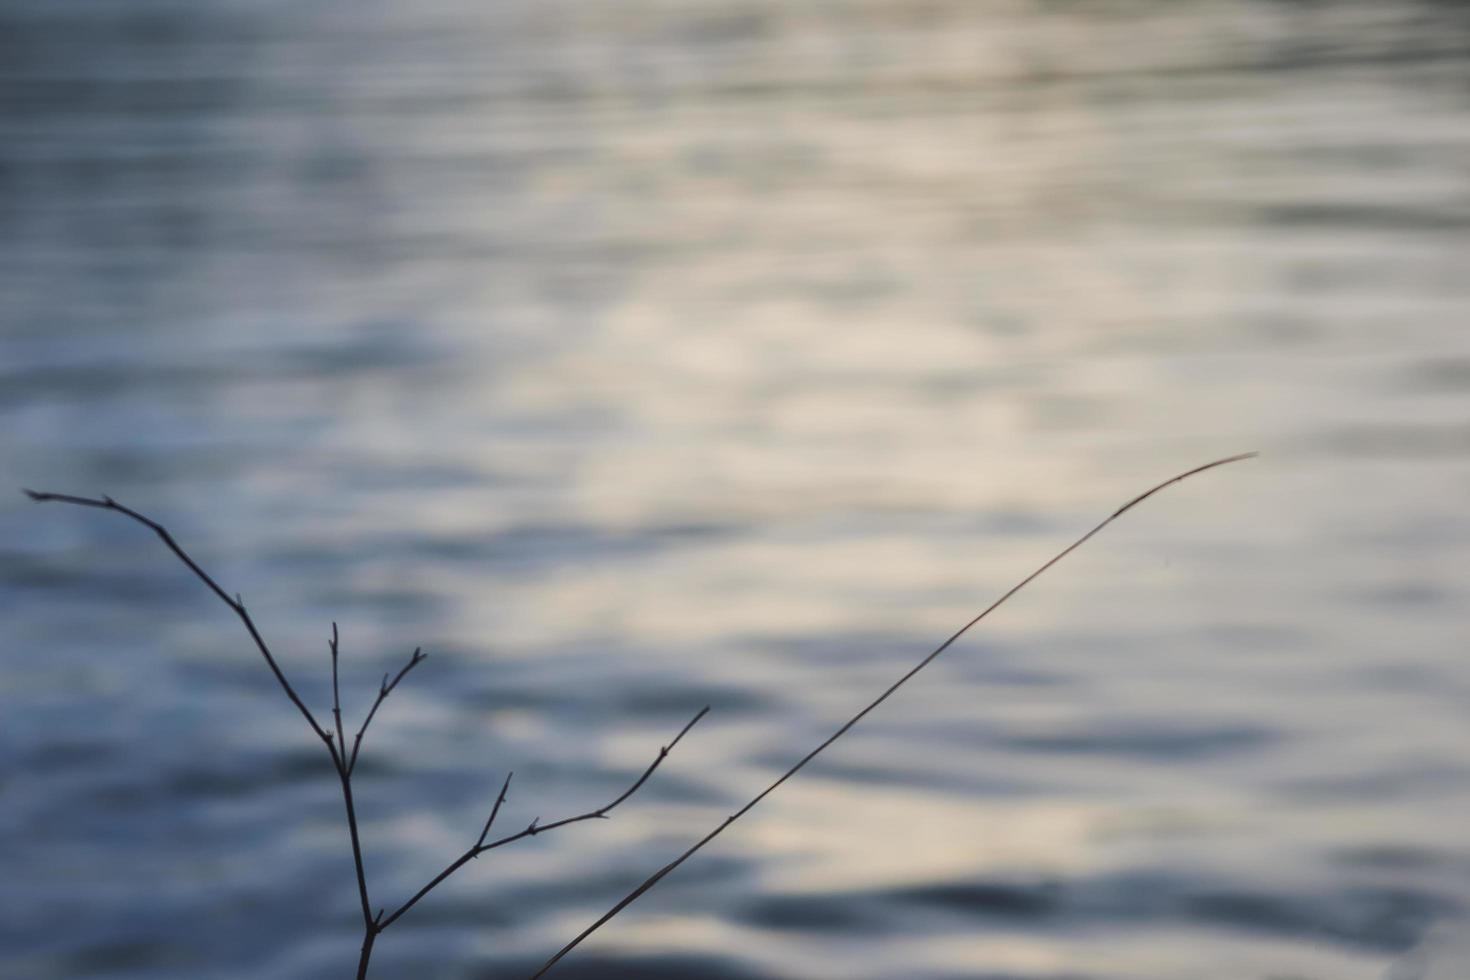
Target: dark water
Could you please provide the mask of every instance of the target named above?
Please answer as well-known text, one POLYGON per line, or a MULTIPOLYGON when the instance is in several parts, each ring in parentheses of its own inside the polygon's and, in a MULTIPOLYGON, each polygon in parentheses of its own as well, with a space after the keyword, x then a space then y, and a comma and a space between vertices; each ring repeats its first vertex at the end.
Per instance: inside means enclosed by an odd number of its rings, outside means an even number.
MULTIPOLYGON (((507 768, 517 771, 503 826, 574 813, 615 797, 700 704, 715 710, 615 819, 544 835, 476 861, 382 936, 375 977, 519 977, 747 798, 1014 579, 1146 484, 1216 456, 1260 448, 1262 460, 1201 477, 1142 508, 1021 597, 803 774, 562 964, 562 978, 1465 979, 1470 890, 1470 512, 1470 17, 1460 3, 1132 2, 325 2, 10 0, 0 11, 0 456, 10 485, 112 495, 165 521, 227 588, 241 590, 309 702, 329 705, 327 628, 341 622, 348 723, 416 644, 432 655, 382 709, 356 780, 375 905, 395 906, 474 839, 507 768)), ((346 977, 361 937, 341 804, 324 757, 229 615, 145 531, 107 514, 31 504, 0 494, 0 976, 20 978, 346 977)))

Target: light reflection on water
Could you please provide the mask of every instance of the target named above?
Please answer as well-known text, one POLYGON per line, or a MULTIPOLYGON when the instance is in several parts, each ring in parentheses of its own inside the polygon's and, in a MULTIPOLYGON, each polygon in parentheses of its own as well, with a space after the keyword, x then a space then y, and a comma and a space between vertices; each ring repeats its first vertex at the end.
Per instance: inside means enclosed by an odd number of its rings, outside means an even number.
MULTIPOLYGON (((342 622, 350 714, 416 644, 432 654, 376 722, 358 791, 375 894, 400 901, 471 840, 507 767, 518 771, 507 824, 579 811, 613 796, 699 704, 715 711, 618 819, 527 842, 455 878, 380 941, 375 976, 519 976, 790 763, 996 593, 1145 484, 1220 454, 1260 448, 1266 456, 1160 497, 1045 580, 559 969, 564 977, 1381 978, 1434 927, 1455 938, 1470 904, 1465 555, 1470 544, 1465 174, 1469 22, 1454 3, 971 4, 942 2, 311 5, 152 2, 125 7, 19 1, 0 14, 0 445, 14 484, 112 495, 164 520, 226 585, 242 590, 312 704, 326 703, 326 622, 342 622)), ((358 944, 348 851, 329 772, 227 615, 137 529, 104 515, 29 507, 0 496, 0 601, 7 625, 0 726, 0 974, 29 977, 337 977, 358 944)))

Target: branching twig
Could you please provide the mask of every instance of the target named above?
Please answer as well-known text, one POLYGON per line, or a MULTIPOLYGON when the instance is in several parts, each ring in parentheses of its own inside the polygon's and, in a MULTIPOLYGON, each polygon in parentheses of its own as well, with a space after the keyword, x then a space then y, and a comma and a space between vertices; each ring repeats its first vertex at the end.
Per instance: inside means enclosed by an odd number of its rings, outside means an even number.
POLYGON ((420 648, 415 648, 408 663, 389 681, 389 675, 385 674, 378 694, 355 737, 353 747, 347 762, 347 769, 350 776, 355 766, 362 741, 366 731, 380 706, 386 698, 412 669, 427 658, 427 654, 423 654, 420 648))
POLYGON ((337 628, 334 622, 330 648, 333 676, 333 712, 336 737, 319 723, 285 676, 273 654, 261 636, 238 593, 233 599, 175 540, 163 525, 132 509, 119 504, 109 496, 90 498, 66 494, 44 493, 26 490, 28 497, 37 502, 60 502, 118 512, 153 530, 171 551, 218 597, 237 614, 283 690, 324 744, 340 783, 349 831, 365 935, 358 971, 359 980, 364 979, 377 928, 372 914, 349 770, 344 754, 337 674, 338 643, 337 628))
POLYGON ((503 799, 504 789, 479 840, 445 868, 406 902, 382 921, 382 928, 389 926, 453 873, 480 854, 526 838, 544 833, 582 821, 606 818, 613 809, 633 795, 650 778, 670 752, 693 726, 709 712, 710 706, 705 706, 685 725, 668 745, 660 748, 658 755, 632 785, 614 800, 600 808, 545 824, 540 824, 538 816, 525 829, 489 843, 483 843, 503 799))
POLYGON ((1222 459, 1191 469, 1153 487, 1129 501, 1012 587, 949 637, 832 734, 743 806, 677 857, 650 876, 549 959, 529 980, 540 978, 593 933, 713 840, 804 767, 943 653, 968 631, 1023 588, 1085 543, 1124 513, 1168 486, 1210 469, 1254 457, 1257 453, 1245 453, 1222 459))
POLYGON ((517 840, 585 820, 603 817, 641 788, 680 739, 710 710, 705 706, 669 743, 630 788, 606 806, 543 826, 534 821, 524 830, 488 844, 484 843, 509 789, 509 774, 475 845, 386 918, 384 908, 372 913, 351 780, 364 735, 382 703, 414 667, 428 657, 417 647, 406 664, 392 678, 385 673, 377 695, 355 737, 351 752, 347 752, 342 721, 338 671, 339 639, 337 623, 333 622, 329 648, 331 659, 334 733, 321 725, 295 691, 260 634, 241 599, 230 595, 184 551, 164 526, 106 496, 98 498, 24 490, 34 502, 58 502, 116 511, 153 530, 180 561, 239 617, 281 687, 326 747, 341 788, 354 861, 364 931, 356 977, 365 980, 376 937, 446 878, 479 854, 517 840))

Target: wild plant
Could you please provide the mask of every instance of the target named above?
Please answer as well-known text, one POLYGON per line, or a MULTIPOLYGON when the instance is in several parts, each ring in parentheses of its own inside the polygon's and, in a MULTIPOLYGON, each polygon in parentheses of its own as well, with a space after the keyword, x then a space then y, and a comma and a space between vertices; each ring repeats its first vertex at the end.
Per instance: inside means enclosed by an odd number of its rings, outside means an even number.
MULTIPOLYGON (((94 498, 61 493, 25 491, 33 501, 64 503, 118 513, 153 531, 178 560, 236 615, 280 687, 325 750, 341 790, 356 879, 363 933, 356 973, 357 980, 365 980, 377 939, 444 881, 484 853, 581 822, 605 819, 649 780, 675 746, 710 710, 708 705, 698 710, 625 791, 600 807, 545 823, 534 820, 521 830, 493 839, 489 837, 509 790, 512 774, 508 774, 475 841, 411 896, 394 907, 375 906, 370 894, 352 781, 364 738, 382 703, 427 655, 417 648, 398 672, 385 676, 349 747, 342 715, 338 675, 339 643, 337 624, 333 622, 329 642, 332 688, 331 722, 325 723, 306 705, 284 673, 276 656, 266 643, 239 593, 230 594, 193 559, 162 524, 106 495, 94 498)), ((1223 458, 1185 471, 1137 495, 1031 572, 974 616, 751 799, 673 859, 655 871, 556 952, 530 978, 539 979, 591 935, 732 826, 816 758, 1009 599, 1131 509, 1171 485, 1208 470, 1253 457, 1253 452, 1223 458)))

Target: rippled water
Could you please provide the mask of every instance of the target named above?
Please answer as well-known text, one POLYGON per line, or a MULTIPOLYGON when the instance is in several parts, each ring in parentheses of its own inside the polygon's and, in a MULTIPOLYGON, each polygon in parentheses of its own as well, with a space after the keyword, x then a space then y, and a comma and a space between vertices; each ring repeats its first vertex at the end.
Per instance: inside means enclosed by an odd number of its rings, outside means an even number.
MULTIPOLYGON (((1219 455, 1260 448, 1263 459, 1203 476, 1146 505, 1051 574, 563 964, 562 978, 1463 979, 1470 894, 1470 584, 1470 18, 1459 3, 674 2, 327 2, 10 0, 0 17, 0 450, 12 485, 111 495, 163 520, 228 589, 240 589, 310 703, 329 704, 328 624, 341 622, 348 724, 416 644, 431 653, 374 722, 357 782, 374 903, 393 907, 474 839, 507 768, 517 772, 503 826, 574 813, 613 798, 700 704, 715 709, 615 819, 543 835, 475 862, 382 936, 374 977, 519 977, 745 800, 1017 577, 1147 484, 1219 455)), ((105 513, 0 499, 0 975, 27 979, 349 976, 361 931, 340 802, 325 759, 228 614, 143 530, 105 513)))

